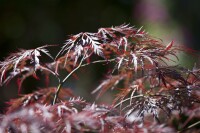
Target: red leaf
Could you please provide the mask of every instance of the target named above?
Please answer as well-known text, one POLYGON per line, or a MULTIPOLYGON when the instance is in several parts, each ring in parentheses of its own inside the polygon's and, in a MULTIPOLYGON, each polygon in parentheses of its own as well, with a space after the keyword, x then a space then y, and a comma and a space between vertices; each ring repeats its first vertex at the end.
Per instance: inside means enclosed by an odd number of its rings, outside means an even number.
POLYGON ((173 45, 174 41, 173 41, 169 43, 166 47, 164 51, 165 52, 169 50, 169 48, 170 50, 173 45))
POLYGON ((39 80, 39 77, 35 74, 37 73, 33 73, 32 77, 33 76, 36 80, 39 80))
POLYGON ((21 93, 22 81, 20 78, 17 78, 17 82, 18 90, 18 94, 20 94, 21 93))

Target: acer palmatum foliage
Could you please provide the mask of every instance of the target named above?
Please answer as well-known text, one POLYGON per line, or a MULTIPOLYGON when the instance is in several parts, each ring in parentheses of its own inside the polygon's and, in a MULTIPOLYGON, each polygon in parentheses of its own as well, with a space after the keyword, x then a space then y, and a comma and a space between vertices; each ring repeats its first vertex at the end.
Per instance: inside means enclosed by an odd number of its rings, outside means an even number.
POLYGON ((49 52, 49 51, 45 48, 49 46, 44 46, 33 49, 27 50, 25 50, 21 49, 17 52, 11 54, 7 57, 6 57, 4 61, 0 62, 0 75, 1 73, 0 85, 2 85, 6 83, 16 76, 21 75, 23 75, 21 79, 19 84, 20 86, 24 79, 31 75, 34 75, 37 70, 41 70, 48 71, 54 74, 55 73, 48 68, 46 66, 44 63, 40 62, 40 58, 41 54, 45 54, 46 55, 50 58, 53 59, 49 52))
POLYGON ((1 117, 0 131, 3 132, 94 132, 159 132, 194 131, 199 129, 200 117, 194 112, 198 112, 199 104, 199 91, 200 87, 199 76, 200 70, 196 67, 191 70, 178 65, 178 53, 186 50, 185 49, 175 45, 173 41, 166 45, 160 40, 150 36, 144 30, 135 28, 128 25, 122 25, 109 28, 101 28, 95 33, 83 32, 69 37, 55 58, 52 57, 47 49, 48 45, 29 50, 21 50, 8 56, 5 60, 0 62, 0 83, 3 85, 15 77, 18 78, 19 88, 21 88, 23 81, 28 77, 32 75, 37 78, 37 70, 48 75, 53 74, 58 81, 57 87, 47 88, 25 95, 18 99, 11 100, 6 114, 1 117), (109 90, 116 90, 116 96, 113 100, 113 105, 101 105, 88 103, 79 97, 75 97, 68 89, 63 89, 63 86, 71 75, 77 76, 74 73, 79 69, 95 63, 104 63, 104 65, 109 65, 112 70, 107 73, 106 79, 102 81, 92 93, 98 93, 98 98, 109 90), (45 62, 40 60, 43 55, 53 59, 52 62, 45 62), (66 77, 62 78, 59 74, 59 69, 63 69, 67 72, 66 77), (184 122, 178 115, 185 116, 184 122), (172 63, 177 65, 169 65, 172 63), (190 113, 194 115, 189 116, 190 113))

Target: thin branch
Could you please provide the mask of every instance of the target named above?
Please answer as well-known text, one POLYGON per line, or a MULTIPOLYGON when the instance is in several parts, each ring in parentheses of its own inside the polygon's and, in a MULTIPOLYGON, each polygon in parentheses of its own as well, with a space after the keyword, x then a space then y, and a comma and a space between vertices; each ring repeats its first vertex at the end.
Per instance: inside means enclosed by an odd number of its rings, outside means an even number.
POLYGON ((115 61, 115 58, 107 60, 99 60, 88 63, 82 65, 82 62, 87 58, 89 57, 85 55, 87 54, 85 54, 78 66, 65 77, 62 81, 63 82, 59 82, 59 84, 57 88, 53 102, 53 106, 55 104, 58 97, 58 95, 60 91, 61 88, 68 78, 76 71, 80 68, 83 67, 87 66, 91 64, 101 63, 106 62, 110 62, 115 61))
POLYGON ((130 97, 121 101, 117 104, 113 107, 116 108, 123 103, 134 98, 142 97, 145 96, 141 94, 139 95, 135 95, 137 96, 130 97))
POLYGON ((200 125, 200 121, 198 121, 194 123, 186 128, 179 131, 177 132, 179 133, 185 131, 194 127, 198 125, 199 123, 200 125))
POLYGON ((78 66, 67 75, 59 84, 56 91, 53 102, 53 106, 55 104, 59 94, 61 88, 68 78, 76 71, 81 67, 82 63, 88 56, 86 58, 86 55, 87 51, 86 51, 78 66))
POLYGON ((116 58, 112 58, 114 59, 104 60, 99 60, 88 63, 81 65, 81 67, 87 66, 91 64, 101 63, 108 62, 112 62, 116 60, 116 58))

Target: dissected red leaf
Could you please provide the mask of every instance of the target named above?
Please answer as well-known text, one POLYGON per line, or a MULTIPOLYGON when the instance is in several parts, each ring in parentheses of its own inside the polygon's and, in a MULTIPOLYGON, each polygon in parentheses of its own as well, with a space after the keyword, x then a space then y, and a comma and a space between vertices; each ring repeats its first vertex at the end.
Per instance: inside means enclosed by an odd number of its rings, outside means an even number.
MULTIPOLYGON (((18 110, 22 108, 26 108, 24 107, 29 106, 35 103, 38 103, 46 105, 50 105, 52 103, 56 90, 56 88, 54 87, 50 88, 41 89, 30 94, 22 95, 22 97, 15 99, 13 99, 8 102, 7 102, 9 106, 7 109, 7 113, 14 112, 12 111, 18 110)), ((71 91, 71 90, 63 88, 62 88, 58 96, 58 99, 61 100, 65 100, 70 97, 72 97, 74 96, 71 91)))
MULTIPOLYGON (((35 49, 26 50, 22 50, 22 49, 17 52, 11 54, 7 57, 6 57, 4 61, 0 62, 0 84, 2 85, 4 84, 16 76, 17 76, 24 72, 25 73, 31 73, 28 71, 32 71, 33 68, 35 72, 37 69, 48 71, 54 74, 56 74, 48 68, 43 66, 42 65, 39 58, 40 57, 42 53, 47 55, 48 57, 53 59, 53 57, 51 56, 46 48, 48 45, 45 46, 39 47, 35 49), (4 75, 7 73, 7 76, 4 75)), ((32 74, 34 74, 33 72, 32 74)))

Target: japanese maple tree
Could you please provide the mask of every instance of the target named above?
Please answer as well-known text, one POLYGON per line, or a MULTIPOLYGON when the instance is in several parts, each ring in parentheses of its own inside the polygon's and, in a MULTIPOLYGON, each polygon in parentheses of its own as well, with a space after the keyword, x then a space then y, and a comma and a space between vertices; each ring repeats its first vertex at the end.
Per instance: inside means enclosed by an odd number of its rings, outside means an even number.
POLYGON ((100 132, 104 133, 113 132, 186 132, 194 132, 199 130, 200 118, 199 100, 200 96, 200 79, 199 77, 200 69, 195 67, 191 70, 178 64, 178 52, 187 52, 187 49, 182 46, 175 45, 173 41, 165 45, 161 40, 151 36, 141 28, 139 29, 124 24, 119 26, 107 28, 101 28, 95 33, 84 32, 74 35, 69 36, 65 43, 55 57, 52 57, 48 48, 51 47, 61 47, 57 45, 46 45, 34 49, 26 50, 22 49, 10 55, 0 62, 0 86, 7 84, 16 77, 19 88, 19 91, 25 79, 31 75, 38 79, 37 71, 48 75, 52 74, 59 83, 54 87, 47 87, 29 94, 24 95, 17 99, 10 100, 8 109, 1 117, 0 132, 9 132, 13 133, 18 132, 75 132, 100 132), (75 96, 71 90, 63 87, 64 84, 68 84, 67 80, 78 70, 82 68, 97 63, 101 63, 110 67, 105 80, 100 83, 92 93, 98 98, 108 91, 117 91, 112 105, 106 105, 86 102, 81 96, 75 96), (66 70, 67 74, 63 79, 59 73, 60 69, 66 70), (51 59, 49 62, 45 62, 40 58, 44 56, 51 59))

